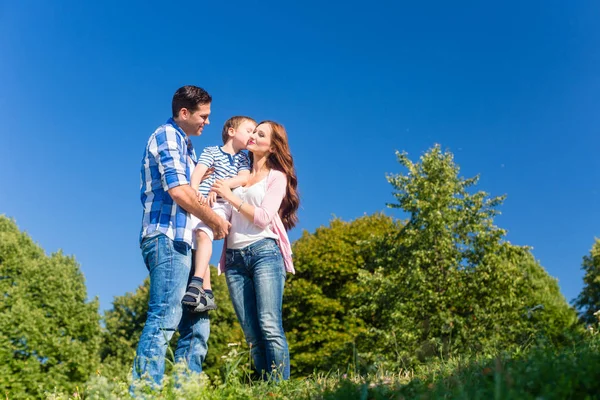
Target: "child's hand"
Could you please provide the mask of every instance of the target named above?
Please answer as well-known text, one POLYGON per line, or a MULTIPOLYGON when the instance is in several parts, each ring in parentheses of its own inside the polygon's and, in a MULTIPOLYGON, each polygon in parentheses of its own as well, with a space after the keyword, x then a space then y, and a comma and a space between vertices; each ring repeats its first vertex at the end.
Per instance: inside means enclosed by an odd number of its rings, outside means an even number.
POLYGON ((211 208, 216 203, 217 199, 217 193, 211 190, 208 195, 208 204, 211 208))

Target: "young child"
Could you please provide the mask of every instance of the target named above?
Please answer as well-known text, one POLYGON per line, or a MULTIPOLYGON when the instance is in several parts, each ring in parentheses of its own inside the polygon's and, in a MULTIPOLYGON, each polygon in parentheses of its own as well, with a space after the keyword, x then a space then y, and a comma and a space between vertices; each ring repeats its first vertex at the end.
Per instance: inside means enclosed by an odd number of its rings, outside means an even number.
MULTIPOLYGON (((250 161, 248 156, 240 150, 245 150, 250 136, 256 126, 256 122, 251 118, 243 116, 235 116, 226 121, 223 128, 222 137, 224 143, 222 147, 216 146, 208 147, 204 149, 192 174, 190 185, 198 191, 198 199, 202 202, 207 200, 209 204, 216 213, 228 221, 231 216, 231 205, 217 196, 211 188, 216 180, 223 180, 232 189, 245 184, 250 174, 250 161), (209 168, 215 169, 213 173, 202 181, 203 177, 209 168)), ((193 277, 182 300, 183 305, 190 308, 194 312, 203 312, 217 308, 211 288, 209 263, 212 252, 213 231, 204 223, 200 220, 195 229, 196 248, 195 255, 195 269, 193 277)))

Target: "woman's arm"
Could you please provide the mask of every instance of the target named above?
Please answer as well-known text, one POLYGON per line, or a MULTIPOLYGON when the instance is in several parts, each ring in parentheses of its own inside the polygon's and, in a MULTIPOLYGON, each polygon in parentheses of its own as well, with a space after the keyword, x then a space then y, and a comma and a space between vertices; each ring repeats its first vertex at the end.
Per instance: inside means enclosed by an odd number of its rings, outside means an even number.
POLYGON ((252 222, 257 226, 262 229, 266 228, 277 214, 286 191, 287 183, 287 179, 285 175, 278 171, 272 171, 276 175, 271 179, 268 178, 266 193, 261 205, 256 207, 244 202, 229 189, 223 181, 216 181, 212 188, 223 198, 231 204, 233 208, 239 212, 247 219, 252 222))
POLYGON ((235 177, 224 180, 225 184, 230 188, 232 189, 236 188, 240 186, 245 186, 250 176, 250 171, 248 170, 241 170, 235 177))

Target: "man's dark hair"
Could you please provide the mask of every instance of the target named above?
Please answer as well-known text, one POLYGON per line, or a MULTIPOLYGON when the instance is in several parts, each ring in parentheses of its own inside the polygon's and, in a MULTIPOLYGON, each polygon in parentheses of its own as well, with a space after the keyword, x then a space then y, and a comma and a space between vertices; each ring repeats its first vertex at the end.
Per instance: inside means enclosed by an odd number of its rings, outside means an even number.
POLYGON ((177 117, 181 109, 185 108, 192 112, 196 111, 200 105, 208 104, 212 102, 212 97, 203 89, 199 87, 191 85, 187 85, 178 89, 175 93, 172 100, 172 112, 173 118, 177 117))

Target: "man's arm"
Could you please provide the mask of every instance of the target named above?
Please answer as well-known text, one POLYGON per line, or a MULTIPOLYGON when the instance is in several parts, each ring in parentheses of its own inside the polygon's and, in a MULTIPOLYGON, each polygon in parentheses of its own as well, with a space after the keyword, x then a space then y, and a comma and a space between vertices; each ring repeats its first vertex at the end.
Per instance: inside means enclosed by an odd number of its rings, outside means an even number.
POLYGON ((185 210, 199 218, 213 230, 215 240, 223 239, 229 232, 230 223, 217 215, 208 205, 201 205, 197 199, 197 191, 187 184, 174 187, 168 190, 169 194, 176 203, 185 210))

